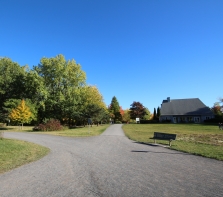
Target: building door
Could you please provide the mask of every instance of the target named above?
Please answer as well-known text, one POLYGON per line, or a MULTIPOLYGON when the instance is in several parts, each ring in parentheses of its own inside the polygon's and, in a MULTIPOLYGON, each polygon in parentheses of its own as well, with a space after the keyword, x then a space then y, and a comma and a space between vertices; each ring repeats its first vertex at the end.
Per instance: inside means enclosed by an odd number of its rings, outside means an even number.
POLYGON ((176 117, 173 117, 173 123, 176 123, 176 117))
POLYGON ((196 123, 200 123, 200 117, 194 117, 194 122, 196 123))

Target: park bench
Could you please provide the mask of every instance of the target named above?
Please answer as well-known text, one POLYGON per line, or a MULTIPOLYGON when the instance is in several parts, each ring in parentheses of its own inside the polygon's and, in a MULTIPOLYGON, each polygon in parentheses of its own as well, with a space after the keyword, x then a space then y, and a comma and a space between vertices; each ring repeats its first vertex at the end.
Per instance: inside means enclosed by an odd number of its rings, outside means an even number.
POLYGON ((176 138, 176 134, 162 133, 158 132, 154 132, 154 134, 153 138, 149 138, 152 139, 154 139, 154 143, 156 143, 156 140, 168 140, 169 142, 169 146, 171 146, 172 139, 173 140, 177 139, 176 138))

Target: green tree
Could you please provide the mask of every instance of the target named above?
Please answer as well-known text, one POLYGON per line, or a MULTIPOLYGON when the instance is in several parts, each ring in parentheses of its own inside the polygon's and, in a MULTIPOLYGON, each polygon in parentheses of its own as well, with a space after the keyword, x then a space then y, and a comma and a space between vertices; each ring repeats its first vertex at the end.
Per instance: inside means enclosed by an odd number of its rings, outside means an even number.
MULTIPOLYGON (((14 99, 20 99, 24 98, 24 85, 25 71, 25 67, 20 67, 20 65, 18 63, 14 62, 9 58, 5 57, 6 58, 0 58, 0 74, 1 72, 0 79, 0 112, 1 114, 5 114, 5 112, 3 110, 3 105, 6 100, 9 99, 13 98, 14 99)), ((4 115, 1 117, 5 117, 4 115)))
POLYGON ((103 120, 107 118, 104 117, 104 115, 107 116, 108 111, 104 102, 103 97, 96 86, 92 86, 89 85, 79 88, 80 92, 79 95, 80 95, 79 99, 75 113, 76 116, 72 118, 74 119, 78 122, 84 125, 86 124, 88 116, 89 117, 91 117, 94 122, 98 122, 103 120))
POLYGON ((157 118, 159 118, 161 114, 160 113, 160 108, 158 106, 157 111, 157 118))
POLYGON ((151 118, 151 113, 148 108, 145 108, 146 115, 143 116, 143 119, 146 120, 150 120, 151 118))
POLYGON ((44 102, 47 97, 47 91, 45 87, 43 78, 35 71, 34 70, 30 70, 28 69, 26 73, 26 75, 24 79, 25 86, 23 92, 24 90, 24 97, 32 100, 32 102, 44 102))
POLYGON ((114 120, 114 122, 118 121, 122 121, 122 116, 121 116, 119 103, 116 97, 114 96, 112 99, 111 103, 109 107, 110 115, 111 113, 111 118, 115 119, 114 120))
POLYGON ((153 116, 153 120, 156 120, 157 116, 156 112, 156 108, 154 108, 153 116))
POLYGON ((147 113, 146 114, 146 109, 143 105, 142 103, 134 101, 130 106, 131 106, 130 111, 130 115, 131 119, 135 119, 138 118, 143 119, 143 118, 147 113))
POLYGON ((94 104, 89 104, 87 108, 87 112, 86 117, 91 118, 92 121, 98 125, 99 125, 100 122, 105 121, 107 122, 109 118, 109 114, 107 110, 108 109, 102 108, 98 105, 94 104))
POLYGON ((42 58, 39 65, 34 67, 34 69, 43 79, 44 85, 47 91, 46 99, 44 103, 44 110, 45 108, 44 114, 45 118, 53 118, 63 120, 65 117, 73 115, 72 110, 76 111, 76 107, 79 100, 79 92, 78 88, 84 86, 86 82, 86 76, 85 72, 81 70, 81 66, 74 61, 76 60, 70 60, 66 61, 64 55, 59 55, 52 58, 42 58))
POLYGON ((124 110, 124 113, 122 117, 123 122, 127 122, 126 123, 130 121, 131 117, 130 119, 130 111, 131 110, 128 109, 124 110))
POLYGON ((1 121, 3 121, 7 119, 7 111, 4 110, 4 103, 10 99, 20 100, 24 98, 28 101, 30 98, 32 102, 33 103, 38 103, 39 108, 43 104, 46 93, 46 91, 44 88, 42 77, 39 76, 36 72, 29 69, 28 66, 22 66, 22 67, 17 63, 8 58, 1 58, 0 61, 0 69, 1 73, 4 73, 4 75, 0 75, 0 107, 1 121))
POLYGON ((9 115, 9 117, 11 120, 22 124, 22 128, 23 130, 23 125, 24 123, 28 123, 31 122, 32 118, 32 114, 29 107, 25 104, 25 100, 22 100, 20 104, 17 107, 17 108, 12 109, 12 110, 9 115))

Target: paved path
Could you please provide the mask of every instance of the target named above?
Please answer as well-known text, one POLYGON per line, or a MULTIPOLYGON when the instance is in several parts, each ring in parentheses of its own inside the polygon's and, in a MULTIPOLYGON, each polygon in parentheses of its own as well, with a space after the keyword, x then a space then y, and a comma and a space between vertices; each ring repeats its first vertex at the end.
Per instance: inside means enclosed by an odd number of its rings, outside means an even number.
POLYGON ((40 144, 48 147, 52 150, 47 156, 35 162, 23 166, 6 173, 0 175, 0 197, 68 197, 73 196, 77 197, 100 196, 118 196, 123 197, 128 196, 137 197, 160 196, 158 197, 173 196, 191 196, 195 197, 198 196, 223 197, 223 162, 174 151, 158 146, 152 146, 140 144, 130 140, 125 137, 120 125, 112 125, 100 136, 96 137, 82 138, 72 138, 30 133, 18 133, 6 132, 5 137, 25 140, 40 144))

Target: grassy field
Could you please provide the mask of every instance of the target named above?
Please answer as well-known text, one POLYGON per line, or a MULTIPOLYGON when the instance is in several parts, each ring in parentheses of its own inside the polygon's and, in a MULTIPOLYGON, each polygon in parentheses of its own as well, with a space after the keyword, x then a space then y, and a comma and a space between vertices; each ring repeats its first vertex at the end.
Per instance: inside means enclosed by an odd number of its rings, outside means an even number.
POLYGON ((5 139, 4 138, 0 139, 0 173, 2 173, 30 162, 35 161, 41 158, 47 154, 48 154, 49 150, 48 148, 42 146, 27 142, 23 141, 9 139, 5 139))
MULTIPOLYGON (((49 149, 35 144, 23 141, 8 139, 3 138, 4 134, 3 133, 2 138, 0 135, 0 173, 1 173, 5 172, 22 165, 39 159, 44 156, 49 152, 49 149)), ((99 135, 108 127, 110 126, 108 123, 107 125, 103 125, 88 127, 81 127, 59 131, 43 132, 34 132, 37 133, 55 135, 61 136, 78 137, 94 136, 99 135)), ((32 130, 33 126, 24 126, 22 131, 18 126, 8 126, 6 127, 1 127, 1 128, 0 132, 4 130, 4 131, 15 132, 33 132, 32 130)))
MULTIPOLYGON (((153 137, 153 133, 157 131, 158 132, 177 134, 177 140, 172 142, 172 146, 169 148, 193 154, 216 159, 223 160, 223 130, 219 130, 218 126, 211 125, 195 124, 126 124, 122 126, 127 137, 131 139, 139 142, 148 143, 154 143, 154 139, 148 139, 153 137)), ((157 140, 156 144, 157 143, 161 144, 168 145, 169 141, 157 140)))
POLYGON ((34 133, 48 134, 53 135, 63 136, 72 137, 84 137, 95 136, 99 135, 105 131, 107 127, 111 126, 108 124, 104 124, 106 125, 100 125, 98 126, 94 125, 91 127, 85 126, 87 127, 78 127, 71 129, 69 129, 58 131, 41 132, 39 131, 34 133))
POLYGON ((0 132, 1 130, 8 131, 17 131, 21 132, 25 131, 23 132, 32 131, 33 127, 34 126, 23 126, 23 129, 21 129, 21 126, 3 126, 5 127, 1 126, 0 128, 0 132))
POLYGON ((17 126, 12 126, 2 127, 0 131, 3 130, 7 131, 20 132, 31 132, 35 133, 48 134, 61 136, 74 137, 80 137, 95 136, 99 135, 105 131, 107 127, 111 126, 108 124, 103 124, 103 125, 96 126, 98 125, 94 125, 91 127, 85 126, 87 127, 78 127, 71 129, 67 129, 69 128, 59 131, 50 131, 46 132, 38 131, 35 132, 31 129, 33 129, 33 126, 23 126, 23 130, 21 130, 21 127, 17 126))

